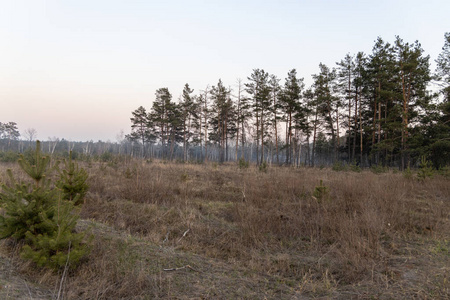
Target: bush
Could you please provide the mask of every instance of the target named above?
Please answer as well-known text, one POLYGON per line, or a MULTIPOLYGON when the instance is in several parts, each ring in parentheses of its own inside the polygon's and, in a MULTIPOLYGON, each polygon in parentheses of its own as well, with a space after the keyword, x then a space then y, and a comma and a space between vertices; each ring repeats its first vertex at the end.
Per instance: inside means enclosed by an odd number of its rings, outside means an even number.
POLYGON ((347 171, 347 167, 343 162, 339 161, 338 161, 333 164, 332 169, 334 171, 347 171))
POLYGON ((22 249, 21 256, 26 259, 30 259, 40 267, 50 267, 56 269, 63 267, 67 264, 72 266, 78 264, 83 257, 87 254, 88 248, 83 243, 85 236, 84 232, 77 233, 73 230, 78 219, 78 214, 74 214, 74 208, 72 203, 59 198, 57 208, 54 213, 52 219, 43 220, 46 224, 47 228, 43 233, 37 234, 27 231, 25 235, 27 243, 22 249))
POLYGON ((371 171, 376 174, 379 174, 386 173, 390 170, 388 168, 378 164, 377 165, 373 165, 371 168, 371 171))
POLYGON ((75 205, 79 205, 83 203, 86 194, 88 189, 88 185, 86 182, 88 178, 88 174, 84 169, 79 167, 72 159, 72 152, 70 152, 69 159, 63 161, 65 165, 64 169, 59 169, 60 179, 56 182, 57 187, 61 189, 63 195, 62 196, 64 200, 71 201, 75 205))
POLYGON ((53 170, 50 166, 50 157, 41 155, 39 141, 37 144, 32 165, 22 154, 18 162, 22 170, 28 175, 32 182, 15 182, 11 169, 7 171, 11 184, 2 186, 2 190, 0 194, 0 206, 4 211, 0 218, 0 239, 11 238, 25 242, 21 252, 22 257, 30 259, 40 266, 55 268, 63 267, 67 264, 75 264, 87 253, 88 249, 84 243, 85 233, 75 233, 75 226, 79 217, 70 201, 64 200, 62 191, 53 185, 49 178, 53 170))
POLYGON ((245 160, 245 159, 241 157, 238 162, 238 165, 240 169, 247 169, 249 166, 249 162, 245 160))
POLYGON ((433 177, 433 171, 432 164, 431 162, 427 160, 425 156, 422 156, 421 158, 420 167, 419 172, 418 170, 417 177, 421 180, 426 180, 424 179, 429 178, 433 177))
POLYGON ((102 162, 112 162, 114 159, 114 155, 110 152, 106 152, 102 153, 99 157, 99 160, 102 162))
POLYGON ((262 172, 267 173, 268 167, 267 163, 266 162, 262 162, 259 166, 259 171, 262 172))
POLYGON ((9 152, 0 152, 0 161, 3 162, 16 162, 19 158, 19 154, 15 152, 11 151, 7 151, 9 152))
POLYGON ((450 167, 448 166, 444 167, 442 167, 438 170, 438 174, 439 174, 447 178, 450 178, 450 167))
POLYGON ((315 187, 315 189, 313 193, 314 198, 320 203, 323 201, 325 201, 329 200, 329 188, 324 185, 322 180, 320 180, 320 185, 315 187))
POLYGON ((351 171, 354 172, 360 173, 362 171, 360 167, 354 162, 349 165, 351 171))
POLYGON ((403 171, 403 177, 407 179, 412 179, 413 177, 413 173, 410 167, 409 168, 409 165, 407 169, 403 171))

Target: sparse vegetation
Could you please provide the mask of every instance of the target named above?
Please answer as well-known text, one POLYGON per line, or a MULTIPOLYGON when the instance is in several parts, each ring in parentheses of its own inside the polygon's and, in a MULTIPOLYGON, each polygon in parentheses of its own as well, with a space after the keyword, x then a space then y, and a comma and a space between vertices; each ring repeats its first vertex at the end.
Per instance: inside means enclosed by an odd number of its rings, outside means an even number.
MULTIPOLYGON (((265 173, 254 167, 242 173, 234 164, 204 165, 162 163, 155 161, 151 164, 136 160, 120 164, 116 170, 95 162, 88 170, 90 189, 82 208, 80 228, 91 226, 95 236, 93 248, 85 263, 71 273, 64 284, 65 299, 155 298, 213 298, 226 299, 249 298, 291 299, 297 297, 347 298, 351 294, 363 298, 447 298, 450 294, 447 283, 449 259, 448 255, 450 192, 449 180, 442 176, 435 176, 423 182, 405 179, 402 174, 362 172, 332 172, 328 169, 271 167, 265 173), (324 196, 330 200, 325 202, 314 200, 324 196)), ((43 275, 41 271, 31 270, 15 259, 18 268, 33 278, 42 278, 41 283, 53 288, 60 278, 56 275, 43 275)))

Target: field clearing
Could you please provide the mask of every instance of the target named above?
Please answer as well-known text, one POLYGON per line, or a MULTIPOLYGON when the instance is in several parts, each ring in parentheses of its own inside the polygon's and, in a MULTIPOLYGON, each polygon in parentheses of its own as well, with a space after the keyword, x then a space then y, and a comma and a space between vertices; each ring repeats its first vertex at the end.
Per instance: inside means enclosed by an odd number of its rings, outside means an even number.
MULTIPOLYGON (((12 271, 2 274, 0 296, 16 297, 53 298, 61 288, 66 299, 113 299, 124 298, 147 299, 167 298, 180 299, 305 299, 313 298, 354 299, 396 299, 401 298, 446 299, 450 297, 450 180, 438 175, 421 181, 405 177, 402 173, 338 172, 327 169, 271 167, 264 173, 253 167, 240 170, 236 164, 222 165, 213 164, 197 165, 132 160, 106 163, 80 163, 88 171, 90 190, 81 211, 80 228, 89 228, 94 236, 92 251, 87 260, 61 283, 61 275, 36 269, 30 264, 19 259, 14 243, 2 240, 0 265, 12 271)), ((5 169, 13 166, 15 175, 20 173, 15 165, 1 164, 0 180, 5 182, 5 169)))

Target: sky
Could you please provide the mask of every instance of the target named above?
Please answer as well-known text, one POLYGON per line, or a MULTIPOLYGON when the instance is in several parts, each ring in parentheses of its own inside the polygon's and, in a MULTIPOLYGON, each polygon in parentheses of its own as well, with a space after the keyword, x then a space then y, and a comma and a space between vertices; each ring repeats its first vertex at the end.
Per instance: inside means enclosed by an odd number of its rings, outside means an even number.
POLYGON ((37 138, 43 140, 57 137, 72 141, 102 140, 115 142, 124 134, 129 134, 131 113, 141 105, 150 110, 157 88, 168 87, 176 102, 186 82, 198 93, 222 79, 224 85, 236 89, 238 79, 246 80, 254 68, 260 68, 284 80, 289 70, 295 68, 307 86, 312 83, 311 75, 318 73, 319 62, 333 68, 347 53, 354 54, 360 51, 370 54, 377 36, 392 44, 397 35, 407 42, 419 41, 430 59, 432 67, 444 44, 444 32, 450 32, 450 0, 399 1, 391 0, 366 1, 362 0, 299 0, 295 1, 279 0, 178 1, 126 0, 0 0, 0 122, 16 122, 21 133, 31 128, 37 130, 37 138))

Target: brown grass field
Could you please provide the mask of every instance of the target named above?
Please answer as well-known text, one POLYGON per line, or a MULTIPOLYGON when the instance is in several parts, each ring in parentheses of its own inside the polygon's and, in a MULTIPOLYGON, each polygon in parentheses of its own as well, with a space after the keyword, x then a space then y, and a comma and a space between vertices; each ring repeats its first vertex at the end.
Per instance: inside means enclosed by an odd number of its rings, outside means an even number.
MULTIPOLYGON (((87 229, 93 234, 92 251, 79 268, 70 271, 67 276, 38 269, 18 256, 17 245, 7 239, 0 243, 0 299, 43 299, 56 298, 58 292, 67 299, 353 299, 450 299, 450 179, 438 175, 421 181, 415 178, 406 178, 402 173, 338 172, 327 169, 272 167, 261 173, 255 166, 240 170, 236 164, 222 165, 213 164, 195 165, 132 160, 115 163, 81 163, 89 173, 90 190, 81 211, 80 229, 87 229), (321 179, 324 187, 322 194, 315 191, 321 179)), ((20 173, 15 165, 2 164, 0 168, 0 181, 6 181, 5 169, 12 166, 16 175, 20 173)))

